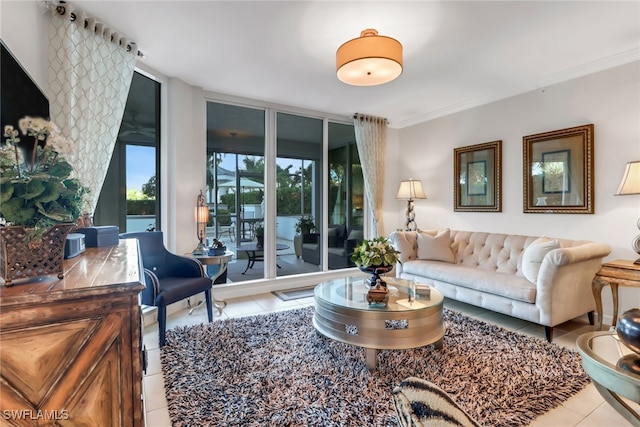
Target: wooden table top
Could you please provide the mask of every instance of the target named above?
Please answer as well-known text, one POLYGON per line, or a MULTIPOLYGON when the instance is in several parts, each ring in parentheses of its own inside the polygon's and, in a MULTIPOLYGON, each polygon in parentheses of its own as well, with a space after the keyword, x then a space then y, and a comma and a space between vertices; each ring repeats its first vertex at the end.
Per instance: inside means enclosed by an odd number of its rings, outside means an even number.
POLYGON ((141 260, 138 255, 138 244, 136 239, 123 239, 116 245, 88 248, 80 255, 63 261, 64 271, 64 278, 59 280, 55 274, 14 281, 12 286, 8 287, 4 285, 4 281, 0 278, 0 306, 5 307, 15 304, 27 302, 31 300, 35 301, 64 299, 73 294, 82 293, 88 295, 96 295, 118 291, 115 287, 121 287, 123 291, 132 291, 144 289, 144 276, 141 260))

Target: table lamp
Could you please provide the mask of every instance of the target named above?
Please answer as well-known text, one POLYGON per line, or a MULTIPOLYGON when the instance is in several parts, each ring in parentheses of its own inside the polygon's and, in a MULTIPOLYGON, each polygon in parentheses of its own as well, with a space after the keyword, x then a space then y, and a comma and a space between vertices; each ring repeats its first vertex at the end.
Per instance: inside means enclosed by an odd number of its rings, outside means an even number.
POLYGON ((204 242, 206 237, 206 226, 208 222, 209 216, 209 209, 206 203, 205 198, 201 190, 198 196, 197 195, 196 210, 197 236, 199 240, 199 244, 197 246, 193 251, 193 255, 204 255, 208 253, 208 250, 204 242))
POLYGON ((423 190, 422 185, 420 180, 408 179, 410 180, 401 181, 399 189, 396 196, 396 199, 404 199, 408 200, 407 205, 405 231, 415 231, 417 227, 415 222, 414 203, 414 199, 426 199, 426 196, 423 190))
MULTIPOLYGON (((640 195, 640 161, 635 161, 631 162, 628 162, 622 179, 615 195, 640 195)), ((640 256, 640 234, 632 240, 632 247, 640 256)), ((640 257, 633 263, 636 264, 640 264, 640 257)), ((637 223, 638 228, 640 229, 640 217, 637 223)))
MULTIPOLYGON (((618 360, 617 365, 620 368, 640 376, 640 308, 632 308, 621 315, 618 321, 616 328, 617 334, 621 341, 635 353, 624 356, 618 360)), ((640 161, 627 162, 623 177, 617 190, 615 195, 640 195, 640 161)), ((640 255, 640 234, 632 240, 632 248, 640 255)), ((640 264, 640 257, 633 263, 640 264)), ((637 224, 640 230, 640 218, 637 224)))

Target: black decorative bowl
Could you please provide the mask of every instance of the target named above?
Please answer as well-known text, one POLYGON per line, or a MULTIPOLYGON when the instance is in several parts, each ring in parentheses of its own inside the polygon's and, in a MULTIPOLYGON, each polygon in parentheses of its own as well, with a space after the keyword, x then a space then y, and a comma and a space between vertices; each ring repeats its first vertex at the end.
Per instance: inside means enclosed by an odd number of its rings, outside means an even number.
POLYGON ((617 334, 621 341, 636 354, 629 354, 619 359, 616 365, 620 368, 640 376, 640 308, 634 308, 624 312, 618 320, 616 328, 617 334))
POLYGON ((380 278, 380 275, 390 272, 393 268, 393 265, 386 265, 384 266, 377 266, 363 267, 359 267, 360 270, 366 273, 371 273, 372 277, 367 280, 370 286, 375 286, 379 280, 382 286, 386 286, 386 282, 380 278))

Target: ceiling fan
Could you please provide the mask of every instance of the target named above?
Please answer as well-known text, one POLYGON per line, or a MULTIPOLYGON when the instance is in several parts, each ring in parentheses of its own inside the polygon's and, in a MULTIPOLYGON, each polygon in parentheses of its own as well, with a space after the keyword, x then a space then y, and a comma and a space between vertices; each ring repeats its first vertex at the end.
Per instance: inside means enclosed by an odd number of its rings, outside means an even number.
POLYGON ((151 126, 145 126, 137 122, 136 118, 139 112, 136 111, 131 111, 130 115, 131 117, 128 121, 125 117, 121 124, 119 135, 119 137, 124 137, 136 135, 139 135, 150 138, 155 138, 156 134, 155 127, 151 126))

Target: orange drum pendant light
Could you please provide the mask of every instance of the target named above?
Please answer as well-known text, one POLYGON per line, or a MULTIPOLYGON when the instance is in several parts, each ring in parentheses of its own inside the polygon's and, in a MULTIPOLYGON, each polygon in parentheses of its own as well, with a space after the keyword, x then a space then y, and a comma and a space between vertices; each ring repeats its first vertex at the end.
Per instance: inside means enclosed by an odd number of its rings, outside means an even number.
POLYGON ((403 49, 401 43, 392 38, 378 35, 376 29, 367 29, 362 31, 360 37, 350 40, 339 47, 336 54, 336 66, 338 79, 347 84, 358 86, 369 86, 380 85, 392 81, 402 73, 403 67, 402 53, 403 49))

